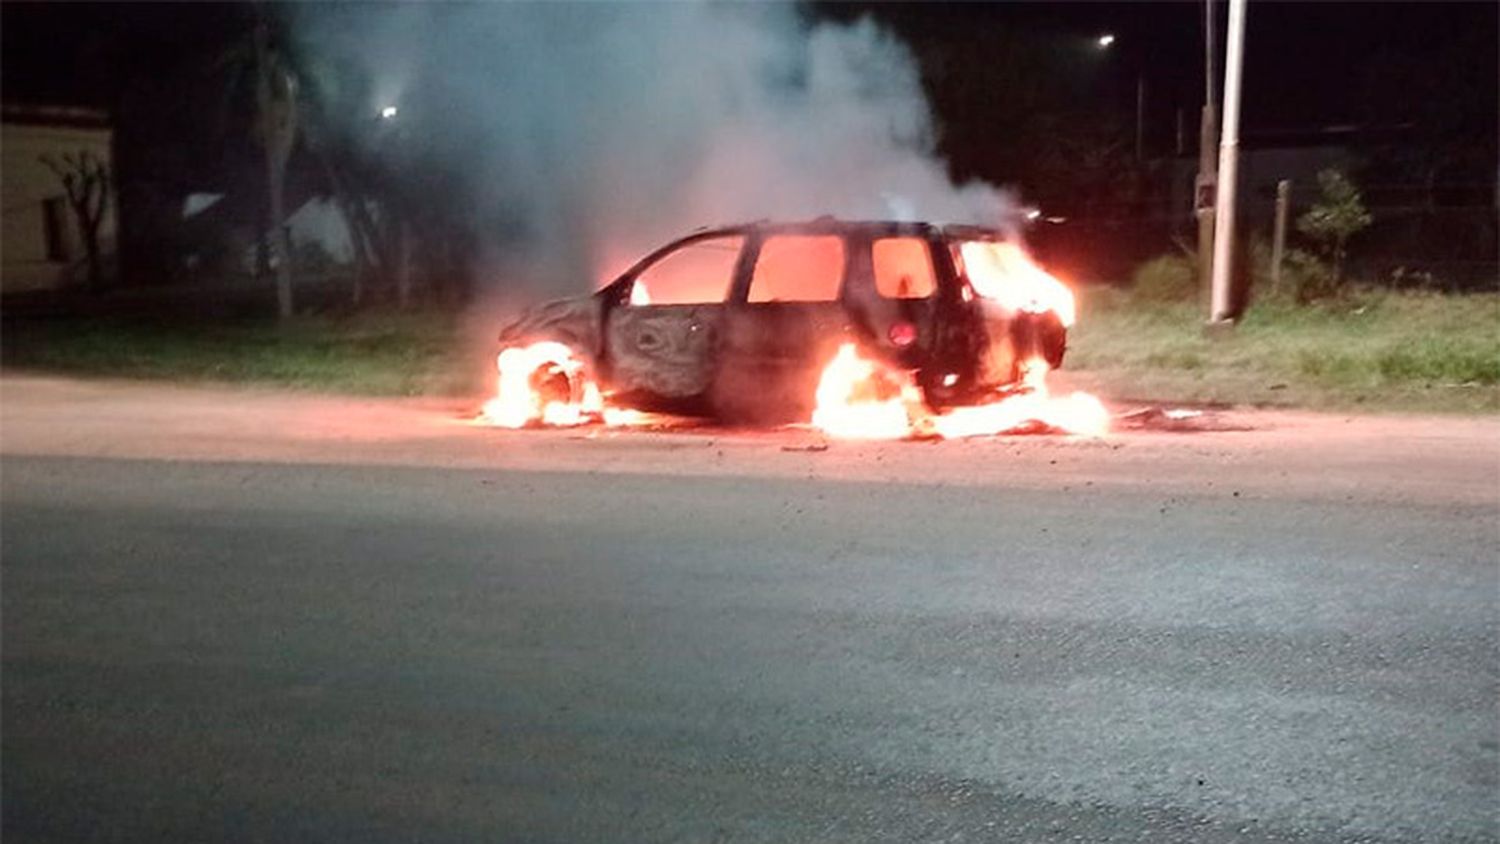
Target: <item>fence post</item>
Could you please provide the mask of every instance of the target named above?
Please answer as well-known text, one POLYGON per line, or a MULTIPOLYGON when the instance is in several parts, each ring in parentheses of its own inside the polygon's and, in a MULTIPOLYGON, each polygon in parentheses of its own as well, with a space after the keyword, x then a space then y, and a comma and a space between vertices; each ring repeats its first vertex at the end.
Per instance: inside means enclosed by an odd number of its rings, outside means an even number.
POLYGON ((1283 179, 1278 182, 1276 198, 1271 261, 1271 291, 1273 295, 1277 294, 1281 284, 1291 184, 1290 180, 1283 179))

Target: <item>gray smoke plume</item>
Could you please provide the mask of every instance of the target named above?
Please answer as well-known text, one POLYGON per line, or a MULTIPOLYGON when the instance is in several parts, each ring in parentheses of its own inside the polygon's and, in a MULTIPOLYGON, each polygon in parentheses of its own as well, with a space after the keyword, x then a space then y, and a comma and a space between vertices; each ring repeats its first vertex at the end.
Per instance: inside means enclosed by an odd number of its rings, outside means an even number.
POLYGON ((824 215, 1004 224, 1012 208, 1005 194, 985 184, 953 185, 934 151, 935 129, 912 55, 896 38, 867 19, 851 25, 809 22, 796 6, 779 4, 535 2, 531 3, 305 6, 295 18, 301 41, 316 51, 359 66, 372 81, 368 114, 390 105, 425 157, 464 175, 479 243, 486 253, 480 278, 495 285, 560 295, 582 292, 606 282, 650 249, 700 226, 758 219, 801 219, 824 215))

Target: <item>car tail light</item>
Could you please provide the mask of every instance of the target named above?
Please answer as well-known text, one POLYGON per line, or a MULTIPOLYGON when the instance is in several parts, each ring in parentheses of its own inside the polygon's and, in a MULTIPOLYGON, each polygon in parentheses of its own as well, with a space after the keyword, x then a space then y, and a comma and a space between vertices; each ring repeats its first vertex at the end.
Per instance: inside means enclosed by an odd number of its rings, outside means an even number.
POLYGON ((898 321, 891 325, 888 332, 888 338, 893 345, 904 348, 913 344, 917 338, 917 329, 914 324, 904 321, 898 321))

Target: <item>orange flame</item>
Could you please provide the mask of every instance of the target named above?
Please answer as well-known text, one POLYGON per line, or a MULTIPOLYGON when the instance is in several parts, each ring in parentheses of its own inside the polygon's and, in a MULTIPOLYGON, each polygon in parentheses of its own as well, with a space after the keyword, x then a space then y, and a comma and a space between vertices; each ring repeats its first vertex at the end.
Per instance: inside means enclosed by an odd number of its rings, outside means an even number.
POLYGON ((1026 363, 1021 390, 1009 395, 996 394, 994 401, 933 413, 926 408, 909 373, 889 368, 859 355, 852 343, 843 344, 820 378, 812 424, 833 437, 857 439, 894 439, 923 436, 958 438, 1002 434, 1036 427, 1089 436, 1101 436, 1108 431, 1109 413, 1098 399, 1081 391, 1066 397, 1052 397, 1046 387, 1047 364, 1039 359, 1026 363))
POLYGON ((586 365, 567 345, 553 341, 543 341, 524 346, 504 349, 496 360, 499 371, 497 395, 484 405, 481 415, 482 422, 509 428, 520 428, 534 425, 569 427, 600 422, 610 426, 636 424, 642 421, 644 415, 632 410, 609 407, 586 365))
POLYGON ((832 435, 843 438, 890 439, 904 437, 911 433, 915 415, 921 412, 922 402, 917 388, 906 373, 883 367, 858 355, 853 343, 844 343, 822 374, 817 389, 812 425, 832 435))
MULTIPOLYGON (((898 438, 916 436, 956 438, 999 434, 1038 427, 1091 436, 1100 436, 1108 431, 1109 413, 1096 397, 1080 392, 1064 397, 1052 397, 1047 386, 1048 363, 1039 358, 1023 362, 1020 389, 997 392, 988 401, 935 413, 927 409, 910 373, 898 371, 859 356, 853 344, 844 344, 821 374, 812 424, 835 437, 866 438, 898 438)), ((1007 309, 1023 313, 1055 313, 1064 326, 1071 326, 1077 314, 1073 291, 1033 262, 1019 244, 995 241, 968 241, 960 246, 960 257, 973 292, 1007 309)))
POLYGON ((1071 327, 1076 317, 1076 305, 1072 290, 1033 262, 1019 244, 1001 241, 967 241, 960 248, 960 255, 970 284, 978 294, 1011 310, 1034 313, 1054 312, 1065 327, 1071 327))
POLYGON ((1049 366, 1039 358, 1025 363, 1022 391, 989 403, 953 408, 932 419, 933 429, 945 439, 989 435, 1027 429, 1033 426, 1087 436, 1101 436, 1108 432, 1109 414, 1099 399, 1087 393, 1077 392, 1065 397, 1052 397, 1045 382, 1049 366))

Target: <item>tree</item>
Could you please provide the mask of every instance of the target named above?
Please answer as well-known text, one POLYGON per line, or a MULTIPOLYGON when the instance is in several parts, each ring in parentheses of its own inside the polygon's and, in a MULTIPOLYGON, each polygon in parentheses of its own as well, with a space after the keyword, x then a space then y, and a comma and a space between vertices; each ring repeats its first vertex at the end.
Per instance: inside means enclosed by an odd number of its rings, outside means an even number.
POLYGON ((230 70, 223 97, 226 114, 248 112, 249 133, 262 159, 267 214, 262 226, 262 254, 275 277, 278 313, 283 320, 290 317, 294 310, 291 242, 286 226, 285 191, 287 166, 299 138, 300 116, 299 92, 301 73, 284 40, 260 5, 256 5, 247 35, 229 46, 217 59, 216 66, 230 70))
POLYGON ((1373 219, 1365 207, 1358 189, 1342 172, 1334 169, 1320 171, 1318 178, 1321 194, 1319 201, 1297 220, 1297 229, 1316 242, 1332 263, 1332 280, 1335 287, 1341 284, 1348 239, 1370 225, 1373 219))
POLYGON ((253 35, 255 73, 256 135, 264 155, 272 232, 270 236, 277 259, 274 263, 279 317, 284 320, 293 314, 290 236, 285 224, 284 194, 286 167, 297 136, 298 116, 296 75, 281 51, 272 46, 268 24, 263 19, 257 21, 253 35))
POLYGON ((394 294, 400 305, 406 306, 413 298, 411 264, 416 235, 409 192, 410 172, 420 169, 409 156, 410 140, 393 113, 371 112, 369 80, 354 65, 320 51, 317 44, 296 42, 288 53, 295 56, 298 69, 301 140, 324 177, 326 191, 343 215, 350 238, 355 267, 352 304, 358 308, 377 287, 394 294))
POLYGON ((85 149, 77 154, 64 154, 59 157, 44 155, 39 160, 57 175, 63 186, 68 204, 77 220, 86 255, 89 291, 98 292, 103 287, 103 269, 99 233, 108 205, 111 181, 108 166, 85 149))

